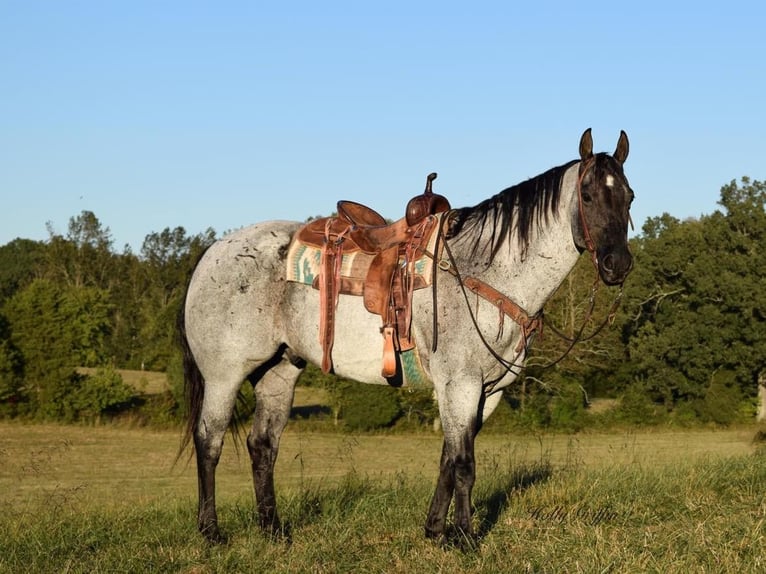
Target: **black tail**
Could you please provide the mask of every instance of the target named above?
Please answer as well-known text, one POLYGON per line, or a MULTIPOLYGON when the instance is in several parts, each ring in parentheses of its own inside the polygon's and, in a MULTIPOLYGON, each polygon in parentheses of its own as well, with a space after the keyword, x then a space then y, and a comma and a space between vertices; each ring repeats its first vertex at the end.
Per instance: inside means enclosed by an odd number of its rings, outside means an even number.
POLYGON ((184 394, 186 403, 187 417, 185 428, 178 454, 178 460, 191 442, 198 423, 204 396, 204 380, 189 346, 185 326, 185 305, 182 305, 177 318, 177 330, 182 353, 184 381, 184 394))

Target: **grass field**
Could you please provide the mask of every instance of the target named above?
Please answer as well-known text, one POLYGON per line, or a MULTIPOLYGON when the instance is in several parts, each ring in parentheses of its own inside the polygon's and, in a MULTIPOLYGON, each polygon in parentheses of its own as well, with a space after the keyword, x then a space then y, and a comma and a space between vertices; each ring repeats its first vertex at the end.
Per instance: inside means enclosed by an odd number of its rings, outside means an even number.
POLYGON ((277 471, 277 484, 283 516, 292 526, 292 543, 267 541, 254 526, 249 458, 242 447, 238 455, 229 437, 218 472, 219 516, 231 543, 221 547, 208 547, 195 531, 196 477, 193 461, 186 456, 174 466, 179 432, 105 427, 29 426, 0 423, 0 572, 488 572, 757 572, 766 570, 766 454, 751 442, 757 429, 637 432, 602 434, 519 436, 480 435, 477 445, 476 526, 482 534, 480 549, 466 553, 424 541, 421 528, 436 476, 441 440, 437 434, 355 436, 288 429, 283 439, 277 471))

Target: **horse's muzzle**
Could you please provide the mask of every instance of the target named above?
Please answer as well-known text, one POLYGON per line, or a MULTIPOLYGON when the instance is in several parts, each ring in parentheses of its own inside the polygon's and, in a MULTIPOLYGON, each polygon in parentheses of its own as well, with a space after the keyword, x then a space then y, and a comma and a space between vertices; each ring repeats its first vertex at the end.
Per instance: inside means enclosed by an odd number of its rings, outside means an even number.
POLYGON ((626 247, 598 254, 598 270, 602 281, 608 285, 619 285, 623 283, 632 269, 633 265, 633 257, 626 247))

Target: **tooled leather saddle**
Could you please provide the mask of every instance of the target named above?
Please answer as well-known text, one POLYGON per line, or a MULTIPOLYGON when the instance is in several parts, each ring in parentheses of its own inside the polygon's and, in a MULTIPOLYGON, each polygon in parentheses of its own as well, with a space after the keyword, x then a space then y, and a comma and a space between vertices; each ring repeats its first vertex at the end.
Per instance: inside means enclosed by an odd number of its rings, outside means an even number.
MULTIPOLYGON (((395 376, 397 368, 396 353, 412 349, 415 345, 410 332, 413 290, 426 286, 421 277, 414 272, 414 261, 426 252, 426 247, 432 235, 439 227, 439 214, 450 210, 450 204, 445 197, 432 192, 432 183, 438 174, 432 173, 427 176, 425 192, 408 201, 404 218, 388 224, 380 214, 365 205, 343 199, 337 203, 337 215, 311 221, 299 229, 294 240, 304 245, 321 249, 319 273, 311 284, 319 290, 320 310, 319 338, 323 354, 321 368, 326 373, 332 370, 332 352, 335 328, 335 310, 339 294, 362 295, 365 308, 371 313, 379 315, 382 321, 383 349, 382 376, 388 378, 395 376), (366 253, 368 263, 361 277, 347 277, 340 274, 343 254, 366 253)), ((438 258, 430 254, 433 266, 438 258)))

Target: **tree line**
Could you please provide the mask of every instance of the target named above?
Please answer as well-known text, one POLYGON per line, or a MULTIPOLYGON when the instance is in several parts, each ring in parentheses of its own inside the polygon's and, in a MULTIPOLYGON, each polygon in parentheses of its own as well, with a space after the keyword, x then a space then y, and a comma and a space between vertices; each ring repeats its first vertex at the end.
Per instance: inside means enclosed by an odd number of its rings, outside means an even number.
MULTIPOLYGON (((756 416, 758 388, 766 382, 766 282, 766 183, 744 177, 722 187, 717 211, 682 221, 666 213, 648 219, 629 244, 636 264, 623 289, 597 286, 594 267, 584 256, 545 308, 545 327, 534 343, 529 365, 521 382, 506 393, 505 418, 510 425, 580 428, 597 420, 648 424, 664 422, 729 424, 756 416), (613 406, 596 420, 590 408, 600 401, 613 406)), ((18 238, 0 247, 0 416, 63 421, 88 420, 139 407, 144 399, 121 379, 117 369, 167 371, 172 388, 154 408, 170 421, 181 414, 180 356, 176 340, 176 323, 188 280, 198 258, 217 237, 212 228, 192 236, 181 226, 147 235, 138 253, 115 250, 110 230, 90 211, 71 217, 66 234, 58 234, 50 227, 47 241, 18 238)), ((361 397, 345 409, 361 421, 377 420, 382 426, 414 411, 422 421, 436 414, 425 394, 401 393, 392 401, 393 389, 354 392, 348 384, 311 369, 301 383, 361 397)))

